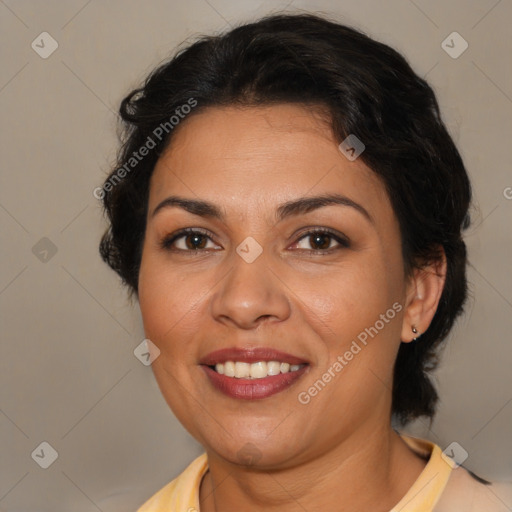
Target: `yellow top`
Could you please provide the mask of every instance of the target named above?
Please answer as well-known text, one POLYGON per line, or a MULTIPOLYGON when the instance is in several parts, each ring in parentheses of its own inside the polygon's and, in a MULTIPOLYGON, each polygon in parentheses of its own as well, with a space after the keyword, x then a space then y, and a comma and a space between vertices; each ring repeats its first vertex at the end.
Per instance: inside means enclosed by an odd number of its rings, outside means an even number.
MULTIPOLYGON (((426 440, 415 438, 401 434, 404 441, 417 453, 429 459, 424 469, 407 493, 390 512, 509 512, 512 508, 512 486, 486 485, 479 482, 464 469, 458 466, 448 457, 444 456, 439 446, 426 440)), ((200 512, 199 499, 199 491, 201 480, 208 469, 207 456, 205 452, 193 461, 179 476, 165 486, 146 502, 137 512, 200 512)))

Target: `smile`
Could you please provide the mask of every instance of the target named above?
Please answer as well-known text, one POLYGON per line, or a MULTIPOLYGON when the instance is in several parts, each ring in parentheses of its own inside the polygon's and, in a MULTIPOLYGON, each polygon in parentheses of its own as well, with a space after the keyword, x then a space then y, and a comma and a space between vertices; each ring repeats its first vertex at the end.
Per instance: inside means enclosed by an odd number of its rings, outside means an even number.
POLYGON ((208 355, 200 361, 201 367, 206 374, 209 381, 215 389, 232 398, 250 400, 267 398, 288 388, 299 379, 308 371, 309 365, 305 360, 282 352, 267 348, 243 349, 234 348, 219 350, 208 355))
POLYGON ((219 363, 214 366, 215 371, 221 375, 228 377, 251 379, 260 379, 269 376, 275 376, 280 374, 284 374, 297 371, 305 365, 303 364, 296 365, 298 364, 290 365, 289 363, 276 361, 260 361, 253 363, 227 361, 224 363, 219 363))

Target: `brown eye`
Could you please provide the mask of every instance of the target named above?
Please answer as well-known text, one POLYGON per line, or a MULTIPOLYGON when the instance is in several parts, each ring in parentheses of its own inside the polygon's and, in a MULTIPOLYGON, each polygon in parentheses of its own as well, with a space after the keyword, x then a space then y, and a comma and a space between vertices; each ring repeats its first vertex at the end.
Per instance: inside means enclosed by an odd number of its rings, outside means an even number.
POLYGON ((349 241, 345 237, 330 230, 324 229, 315 229, 304 234, 295 245, 299 248, 312 252, 329 252, 332 250, 349 247, 349 241), (301 247, 298 245, 305 241, 310 247, 301 247), (333 240, 338 246, 332 244, 333 240))
POLYGON ((189 234, 184 236, 185 244, 187 248, 192 250, 197 249, 204 249, 206 244, 206 237, 201 234, 189 234))
POLYGON ((315 249, 329 249, 332 241, 332 236, 322 233, 318 233, 320 234, 309 235, 310 242, 314 250, 315 249))
POLYGON ((208 241, 212 241, 207 233, 196 229, 186 229, 178 232, 163 239, 160 244, 163 249, 171 251, 182 251, 187 252, 200 251, 210 248, 214 248, 217 246, 207 247, 208 241))

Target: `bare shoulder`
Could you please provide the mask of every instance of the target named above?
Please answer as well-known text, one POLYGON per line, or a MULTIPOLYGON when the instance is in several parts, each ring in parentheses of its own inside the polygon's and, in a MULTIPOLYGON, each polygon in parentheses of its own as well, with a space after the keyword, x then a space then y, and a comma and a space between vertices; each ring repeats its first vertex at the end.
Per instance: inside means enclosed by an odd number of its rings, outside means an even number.
POLYGON ((444 491, 433 512, 512 512, 512 482, 497 482, 493 483, 487 482, 462 467, 458 467, 452 471, 444 491))

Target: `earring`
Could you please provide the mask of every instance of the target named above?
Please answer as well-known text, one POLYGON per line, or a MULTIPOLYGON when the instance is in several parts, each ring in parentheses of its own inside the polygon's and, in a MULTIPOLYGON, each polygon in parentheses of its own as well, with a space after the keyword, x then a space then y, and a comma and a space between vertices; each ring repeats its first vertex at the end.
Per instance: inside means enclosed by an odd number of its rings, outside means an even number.
MULTIPOLYGON (((412 326, 412 331, 415 335, 416 333, 417 335, 418 331, 415 326, 412 326)), ((418 336, 416 337, 415 338, 414 336, 413 341, 415 341, 420 337, 418 336)))

